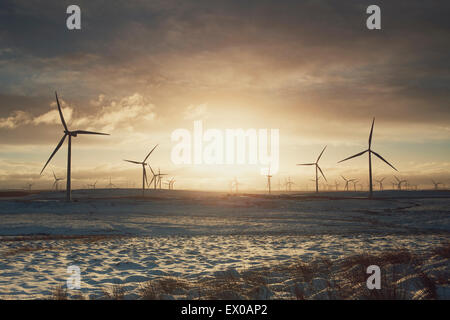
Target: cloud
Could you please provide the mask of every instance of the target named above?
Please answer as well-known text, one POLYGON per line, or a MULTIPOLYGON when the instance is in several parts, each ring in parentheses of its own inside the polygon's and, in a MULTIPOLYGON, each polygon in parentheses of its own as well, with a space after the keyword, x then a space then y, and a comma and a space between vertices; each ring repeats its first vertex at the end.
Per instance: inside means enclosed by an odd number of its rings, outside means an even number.
MULTIPOLYGON (((117 128, 125 128, 132 130, 136 125, 140 123, 154 120, 156 116, 155 107, 149 100, 139 93, 135 93, 131 95, 123 98, 118 101, 112 101, 107 105, 102 106, 99 112, 93 115, 82 117, 74 120, 72 125, 76 127, 102 128, 102 130, 113 130, 117 128)), ((106 100, 105 95, 100 95, 98 100, 93 103, 101 106, 106 100)))
POLYGON ((19 126, 27 124, 31 122, 31 115, 28 113, 23 111, 17 110, 19 111, 13 111, 11 115, 8 117, 4 118, 0 118, 0 128, 13 129, 17 128, 19 126))
POLYGON ((189 120, 198 120, 207 118, 209 115, 208 108, 208 104, 204 103, 205 104, 195 105, 189 105, 183 113, 184 115, 184 119, 189 120))
MULTIPOLYGON (((74 108, 70 106, 63 100, 59 98, 62 108, 64 118, 69 127, 88 129, 96 128, 106 130, 111 130, 122 127, 133 130, 133 126, 139 123, 154 120, 156 116, 155 107, 149 100, 139 93, 134 94, 123 98, 118 101, 111 100, 108 105, 103 105, 106 101, 106 97, 100 94, 98 99, 92 103, 97 111, 89 115, 82 115, 78 117, 74 117, 74 108)), ((4 118, 0 118, 0 128, 7 129, 15 129, 19 127, 32 124, 36 126, 44 124, 60 124, 61 122, 55 101, 50 104, 53 109, 42 114, 33 117, 32 113, 21 111, 13 111, 10 116, 4 118)))

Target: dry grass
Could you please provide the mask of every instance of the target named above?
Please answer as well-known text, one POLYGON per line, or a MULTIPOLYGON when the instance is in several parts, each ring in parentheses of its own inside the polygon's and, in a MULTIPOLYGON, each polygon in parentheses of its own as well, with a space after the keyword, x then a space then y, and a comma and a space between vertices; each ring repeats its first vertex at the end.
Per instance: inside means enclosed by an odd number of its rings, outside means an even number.
POLYGON ((182 279, 174 277, 165 277, 160 279, 146 282, 146 283, 140 285, 139 290, 140 295, 142 299, 147 300, 159 300, 162 294, 170 294, 168 295, 176 294, 180 292, 184 292, 190 288, 190 284, 186 281, 182 279))
POLYGON ((106 299, 113 300, 122 300, 126 297, 125 296, 126 291, 122 285, 118 284, 115 284, 111 286, 110 290, 107 290, 103 289, 103 294, 106 299))
POLYGON ((449 242, 433 250, 433 254, 437 255, 444 258, 450 258, 450 242, 449 242))
POLYGON ((68 296, 67 289, 62 286, 58 286, 54 288, 52 293, 49 299, 52 300, 68 300, 68 296))
POLYGON ((367 254, 365 253, 348 257, 342 261, 341 266, 344 269, 352 267, 356 265, 360 265, 366 268, 371 265, 377 265, 381 267, 384 266, 393 264, 416 263, 419 258, 414 255, 408 250, 404 249, 398 249, 400 250, 382 252, 382 253, 374 255, 367 254))

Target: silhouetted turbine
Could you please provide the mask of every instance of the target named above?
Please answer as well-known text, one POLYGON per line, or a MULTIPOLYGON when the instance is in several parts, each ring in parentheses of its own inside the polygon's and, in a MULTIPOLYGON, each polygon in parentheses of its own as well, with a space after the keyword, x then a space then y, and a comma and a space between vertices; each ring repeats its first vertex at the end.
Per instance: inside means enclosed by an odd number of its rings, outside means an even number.
POLYGON ((383 189, 383 182, 385 178, 385 177, 379 180, 375 179, 375 180, 379 185, 379 190, 382 191, 383 189))
POLYGON ((95 135, 109 135, 109 134, 87 131, 80 130, 70 131, 64 119, 63 115, 58 98, 56 91, 55 93, 56 101, 61 122, 64 128, 64 134, 62 138, 42 169, 40 174, 42 174, 44 170, 50 161, 60 148, 64 142, 67 136, 69 137, 68 142, 68 146, 67 169, 67 180, 66 197, 67 201, 71 201, 71 139, 72 137, 76 138, 78 134, 95 135))
POLYGON ((134 164, 142 165, 142 175, 143 173, 142 180, 142 194, 144 197, 145 187, 146 183, 148 186, 148 181, 145 166, 148 165, 146 162, 149 157, 158 145, 158 143, 147 155, 142 162, 131 160, 123 160, 134 164))
POLYGON ((307 166, 314 165, 315 167, 315 171, 316 179, 315 177, 316 185, 316 194, 318 191, 318 179, 319 181, 318 174, 318 170, 319 170, 325 180, 326 181, 327 181, 326 177, 325 177, 323 172, 318 164, 319 161, 327 146, 326 145, 318 157, 315 163, 311 163, 297 164, 298 165, 307 166))
POLYGON ((390 166, 396 171, 399 171, 380 155, 371 149, 372 137, 375 118, 373 118, 373 120, 370 132, 368 144, 368 149, 359 153, 344 159, 338 162, 339 163, 362 155, 368 152, 369 156, 369 177, 370 193, 370 197, 372 197, 373 192, 372 171, 372 166, 371 155, 373 154, 390 166))

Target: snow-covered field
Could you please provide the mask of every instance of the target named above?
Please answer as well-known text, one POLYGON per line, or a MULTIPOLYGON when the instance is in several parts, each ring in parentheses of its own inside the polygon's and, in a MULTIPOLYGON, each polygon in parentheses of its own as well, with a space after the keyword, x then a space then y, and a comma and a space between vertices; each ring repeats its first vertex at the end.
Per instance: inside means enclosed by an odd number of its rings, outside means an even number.
MULTIPOLYGON (((302 263, 312 263, 319 258, 337 262, 349 256, 363 253, 375 255, 392 250, 406 249, 416 255, 427 256, 427 260, 421 262, 421 269, 439 270, 439 297, 448 299, 449 259, 430 255, 433 250, 450 241, 450 193, 443 191, 403 192, 399 191, 378 193, 375 200, 363 199, 364 193, 322 193, 320 198, 313 198, 311 194, 249 195, 229 195, 225 193, 208 192, 148 190, 144 199, 140 198, 141 190, 114 189, 110 190, 81 190, 73 192, 74 203, 63 202, 64 193, 47 192, 14 198, 0 197, 0 299, 17 298, 21 299, 48 298, 56 286, 65 285, 68 276, 67 267, 71 265, 79 266, 81 271, 81 290, 68 291, 72 296, 80 292, 88 298, 101 298, 106 290, 118 283, 127 293, 124 298, 139 298, 138 291, 148 281, 170 276, 194 282, 230 274, 232 278, 244 278, 245 273, 264 269, 273 272, 274 268, 302 263)), ((267 278, 262 288, 263 296, 245 296, 289 299, 299 295, 292 294, 292 276, 279 274, 267 278)), ((168 296, 178 298, 195 298, 190 291, 179 292, 168 296)), ((316 292, 309 292, 306 298, 321 298, 316 292)), ((410 275, 417 271, 410 269, 410 275)))

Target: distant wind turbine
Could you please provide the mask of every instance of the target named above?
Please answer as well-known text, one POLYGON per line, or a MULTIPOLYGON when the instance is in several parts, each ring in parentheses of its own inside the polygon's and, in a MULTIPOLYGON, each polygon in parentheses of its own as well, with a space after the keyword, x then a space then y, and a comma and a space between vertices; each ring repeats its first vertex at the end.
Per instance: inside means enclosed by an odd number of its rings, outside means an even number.
POLYGON ((372 164, 371 155, 373 154, 391 167, 396 171, 399 171, 380 155, 371 149, 372 137, 375 118, 373 118, 373 120, 369 137, 368 145, 368 149, 357 154, 344 159, 338 162, 338 163, 357 157, 362 155, 368 152, 369 158, 369 181, 370 193, 370 197, 372 197, 373 192, 372 171, 372 164))
POLYGON ((174 184, 176 181, 174 177, 173 176, 169 182, 169 190, 173 190, 174 186, 174 184))
POLYGON ((315 174, 316 190, 316 194, 319 190, 318 183, 319 179, 318 174, 318 170, 319 170, 325 180, 326 181, 327 181, 326 177, 325 177, 323 172, 320 167, 318 163, 327 146, 326 145, 318 157, 315 163, 310 163, 298 164, 296 165, 309 166, 314 165, 315 167, 315 174))
POLYGON ((161 188, 161 186, 162 176, 168 175, 160 172, 160 168, 158 168, 158 174, 156 176, 157 180, 157 184, 159 188, 160 190, 161 188))
MULTIPOLYGON (((88 184, 88 188, 89 187, 95 190, 97 182, 96 180, 93 184, 88 184)), ((110 184, 113 184, 111 182, 110 180, 110 184)))
POLYGON ((287 178, 289 179, 287 179, 285 184, 286 186, 286 191, 292 192, 291 191, 291 186, 295 184, 296 183, 292 182, 290 177, 287 178))
POLYGON ((335 179, 335 190, 338 191, 339 184, 335 179))
POLYGON ((270 175, 270 168, 269 166, 268 173, 266 176, 267 178, 267 185, 269 194, 271 194, 271 181, 272 175, 270 175))
POLYGON ((379 185, 379 190, 382 191, 383 189, 383 182, 385 178, 385 177, 381 179, 375 179, 375 180, 379 185))
POLYGON ((354 179, 352 179, 351 182, 353 183, 354 187, 354 191, 356 192, 357 191, 356 187, 359 181, 360 180, 354 179))
POLYGON ((234 186, 236 194, 237 193, 239 192, 239 185, 242 185, 242 183, 239 183, 236 177, 235 177, 232 183, 233 187, 234 186))
POLYGON ((95 135, 109 135, 109 134, 87 131, 80 130, 70 131, 64 119, 60 104, 58 98, 56 91, 55 93, 56 101, 61 122, 64 128, 64 134, 62 138, 49 158, 41 171, 41 175, 50 161, 60 148, 68 135, 68 146, 67 169, 67 177, 66 198, 67 201, 71 201, 71 141, 72 137, 76 138, 78 134, 95 135))
POLYGON ((106 188, 112 189, 112 188, 116 187, 115 184, 112 183, 112 180, 110 176, 109 178, 109 183, 107 186, 106 184, 106 188))
POLYGON ((399 190, 401 190, 401 187, 402 183, 406 183, 408 181, 404 180, 401 180, 396 176, 393 177, 396 179, 397 183, 396 183, 398 191, 399 190))
POLYGON ((54 179, 54 183, 53 184, 52 189, 55 189, 55 191, 58 191, 58 182, 62 180, 64 180, 64 178, 58 178, 55 174, 53 170, 52 171, 54 179))
POLYGON ((29 190, 30 192, 32 188, 32 186, 35 184, 33 183, 28 183, 25 188, 29 190))
POLYGON ((432 182, 434 186, 434 189, 437 190, 439 189, 439 185, 443 185, 442 184, 441 182, 437 182, 432 179, 432 182))
POLYGON ((149 157, 158 145, 158 143, 147 155, 142 162, 131 160, 124 160, 124 161, 135 164, 142 165, 142 196, 144 196, 145 188, 146 184, 148 184, 148 181, 145 167, 147 164, 146 162, 149 157))
POLYGON ((348 191, 349 189, 349 183, 353 181, 353 179, 347 179, 343 176, 341 174, 342 179, 345 181, 345 185, 344 190, 348 191))

